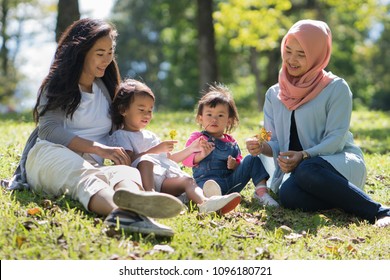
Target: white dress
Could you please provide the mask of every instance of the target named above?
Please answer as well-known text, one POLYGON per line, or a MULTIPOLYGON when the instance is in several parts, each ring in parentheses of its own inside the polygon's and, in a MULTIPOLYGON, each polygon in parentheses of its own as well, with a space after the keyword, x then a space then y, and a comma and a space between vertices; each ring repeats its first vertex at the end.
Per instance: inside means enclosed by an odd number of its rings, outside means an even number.
MULTIPOLYGON (((112 146, 117 146, 122 147, 126 150, 134 152, 136 154, 142 153, 159 144, 161 141, 154 133, 148 130, 143 130, 135 132, 122 130, 117 130, 110 136, 109 143, 112 146)), ((154 167, 153 171, 156 191, 161 191, 161 185, 166 178, 185 177, 190 177, 190 175, 181 170, 180 166, 176 162, 169 159, 166 153, 161 153, 159 154, 146 154, 136 159, 131 165, 133 167, 137 167, 141 161, 148 161, 154 163, 154 167)))

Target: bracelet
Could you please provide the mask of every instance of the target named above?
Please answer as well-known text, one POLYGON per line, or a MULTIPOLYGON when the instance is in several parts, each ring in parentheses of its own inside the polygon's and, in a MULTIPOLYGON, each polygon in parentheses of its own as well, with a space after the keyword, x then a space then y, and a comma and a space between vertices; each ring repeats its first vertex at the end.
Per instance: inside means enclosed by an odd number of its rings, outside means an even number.
POLYGON ((305 160, 310 158, 310 154, 308 152, 304 151, 302 151, 302 160, 305 160))

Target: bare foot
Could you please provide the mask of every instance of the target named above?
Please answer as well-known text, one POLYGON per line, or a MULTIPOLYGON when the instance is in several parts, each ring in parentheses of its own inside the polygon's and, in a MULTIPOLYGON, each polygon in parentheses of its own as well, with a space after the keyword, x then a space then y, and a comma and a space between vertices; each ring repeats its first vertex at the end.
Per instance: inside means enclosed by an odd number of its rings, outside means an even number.
POLYGON ((390 226, 390 216, 385 216, 383 217, 378 219, 375 224, 376 227, 385 227, 390 226))

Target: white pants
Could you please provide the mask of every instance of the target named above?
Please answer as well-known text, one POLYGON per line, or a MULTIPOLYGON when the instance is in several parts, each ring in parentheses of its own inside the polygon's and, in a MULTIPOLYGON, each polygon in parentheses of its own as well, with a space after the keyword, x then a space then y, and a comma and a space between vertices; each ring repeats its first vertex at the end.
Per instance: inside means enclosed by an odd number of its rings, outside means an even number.
POLYGON ((125 179, 129 179, 142 186, 141 178, 138 170, 129 166, 121 165, 95 167, 81 156, 62 145, 56 144, 43 140, 39 140, 29 152, 26 163, 27 180, 29 184, 34 191, 56 196, 67 194, 73 199, 78 200, 88 210, 88 205, 91 197, 102 189, 107 188, 113 189, 115 185, 125 179))

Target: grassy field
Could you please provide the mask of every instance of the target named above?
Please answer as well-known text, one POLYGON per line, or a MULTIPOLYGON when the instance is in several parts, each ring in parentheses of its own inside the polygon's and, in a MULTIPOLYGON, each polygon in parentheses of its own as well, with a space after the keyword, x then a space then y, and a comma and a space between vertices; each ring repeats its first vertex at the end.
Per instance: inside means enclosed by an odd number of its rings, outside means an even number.
MULTIPOLYGON (((158 221, 173 228, 177 234, 170 239, 127 234, 105 228, 102 218, 85 211, 80 204, 65 197, 43 197, 28 191, 7 191, 2 188, 0 194, 0 259, 16 260, 20 259, 103 260, 111 259, 132 260, 215 260, 219 259, 242 260, 376 260, 390 260, 390 228, 379 229, 355 217, 336 210, 311 213, 281 209, 264 208, 252 201, 253 186, 251 182, 243 192, 243 201, 236 211, 221 217, 214 214, 208 215, 200 215, 195 207, 189 205, 187 210, 177 217, 158 221)), ((390 113, 358 111, 353 113, 351 128, 357 142, 365 152, 368 171, 366 190, 374 199, 390 206, 390 113)), ((10 178, 16 167, 27 137, 34 127, 29 115, 1 115, 0 120, 0 178, 10 178)), ((194 130, 198 129, 194 121, 193 112, 157 112, 149 128, 154 131, 163 139, 168 139, 170 129, 177 129, 179 142, 177 149, 183 146, 187 136, 194 130)), ((246 154, 244 139, 257 133, 261 119, 259 113, 250 113, 242 109, 240 127, 232 133, 242 146, 242 153, 246 154)))

